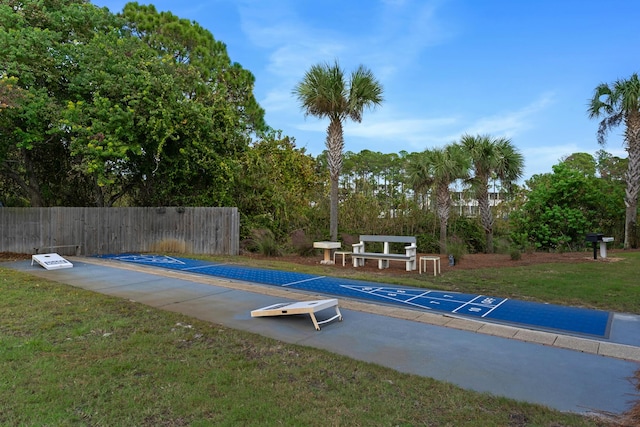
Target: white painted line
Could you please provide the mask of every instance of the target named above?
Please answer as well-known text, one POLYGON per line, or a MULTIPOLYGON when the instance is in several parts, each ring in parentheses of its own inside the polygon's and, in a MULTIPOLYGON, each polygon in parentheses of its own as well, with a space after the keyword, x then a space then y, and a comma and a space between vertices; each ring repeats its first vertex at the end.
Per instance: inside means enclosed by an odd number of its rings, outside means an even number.
MULTIPOLYGON (((420 294, 416 295, 413 297, 407 300, 407 302, 410 302, 415 299, 418 298, 424 297, 430 293, 432 291, 428 291, 420 294)), ((434 299, 436 298, 432 298, 430 299, 434 299)), ((427 298, 429 298, 428 296, 427 298)))
POLYGON ((483 295, 479 295, 477 296, 471 300, 463 304, 451 312, 453 313, 457 313, 457 311, 463 308, 468 305, 473 304, 474 301, 482 297, 483 297, 483 295))
POLYGON ((486 313, 480 317, 484 317, 486 316, 501 305, 505 302, 508 301, 508 298, 503 299, 500 303, 499 303, 491 309, 486 313))
POLYGON ((319 276, 317 277, 313 277, 308 279, 292 282, 281 285, 281 286, 285 287, 287 286, 291 286, 296 284, 308 282, 316 280, 327 277, 325 276, 319 276))
POLYGON ((183 269, 180 270, 182 271, 190 271, 200 269, 214 267, 230 265, 225 263, 226 264, 219 264, 205 265, 192 267, 188 267, 183 269))

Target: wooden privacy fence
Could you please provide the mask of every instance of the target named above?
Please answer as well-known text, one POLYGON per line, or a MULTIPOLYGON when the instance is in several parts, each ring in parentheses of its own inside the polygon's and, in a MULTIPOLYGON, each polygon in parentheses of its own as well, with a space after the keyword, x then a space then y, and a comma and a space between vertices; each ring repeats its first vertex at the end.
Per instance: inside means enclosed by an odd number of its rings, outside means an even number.
POLYGON ((31 253, 55 252, 68 255, 75 254, 77 245, 79 253, 87 255, 112 254, 130 252, 168 252, 219 255, 237 255, 239 251, 239 216, 237 208, 195 207, 142 207, 120 208, 66 207, 34 208, 14 208, 0 207, 0 252, 31 253))

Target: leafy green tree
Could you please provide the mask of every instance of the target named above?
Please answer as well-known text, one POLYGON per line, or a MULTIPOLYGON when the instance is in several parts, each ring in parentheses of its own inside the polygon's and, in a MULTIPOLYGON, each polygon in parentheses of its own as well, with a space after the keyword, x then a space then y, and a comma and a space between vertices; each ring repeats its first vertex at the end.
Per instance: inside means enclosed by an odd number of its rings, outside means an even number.
POLYGON ((267 131, 263 110, 256 101, 253 92, 255 78, 251 72, 242 68, 240 64, 231 61, 224 43, 215 39, 211 33, 195 22, 180 18, 169 12, 158 12, 153 5, 140 5, 136 2, 126 4, 122 15, 132 33, 173 64, 187 66, 179 68, 177 76, 182 79, 181 86, 187 99, 195 99, 207 106, 214 106, 225 109, 227 129, 231 124, 233 131, 227 135, 229 141, 234 142, 239 138, 250 139, 252 134, 267 131))
POLYGON ((409 175, 409 183, 418 191, 423 191, 428 188, 433 188, 436 196, 436 209, 440 224, 440 236, 439 241, 440 253, 447 254, 447 228, 451 207, 450 185, 459 179, 465 178, 470 165, 468 159, 459 144, 451 144, 441 149, 426 150, 416 157, 412 157, 407 166, 407 171, 409 175))
POLYGON ((116 23, 116 18, 105 9, 99 9, 83 0, 49 0, 45 1, 25 0, 21 1, 5 1, 0 4, 0 68, 4 91, 11 90, 12 97, 11 108, 4 108, 0 114, 0 172, 4 179, 13 183, 12 187, 22 192, 13 198, 27 198, 32 206, 42 206, 58 204, 80 204, 81 190, 81 180, 70 171, 71 165, 68 140, 64 127, 58 125, 68 100, 69 80, 80 66, 69 53, 73 47, 79 49, 95 35, 111 31, 116 23))
POLYGON ((478 202, 481 221, 486 237, 486 253, 493 253, 493 230, 494 220, 489 200, 489 181, 493 176, 500 180, 503 187, 509 188, 512 183, 522 176, 524 164, 523 156, 516 148, 508 138, 493 138, 488 135, 462 135, 460 143, 470 158, 473 175, 470 180, 475 197, 478 202))
POLYGON ((573 169, 583 172, 586 176, 594 176, 596 172, 596 168, 597 166, 596 161, 593 156, 587 153, 574 153, 566 157, 562 160, 565 164, 573 169))
POLYGON ((602 83, 596 87, 588 108, 589 118, 601 118, 598 131, 598 141, 601 145, 605 143, 607 133, 612 129, 621 125, 625 127, 624 139, 628 156, 628 167, 625 175, 626 187, 624 200, 626 208, 625 215, 625 225, 624 248, 637 248, 638 244, 637 226, 638 208, 638 195, 640 191, 640 80, 637 73, 633 73, 629 79, 620 79, 611 84, 602 83))
POLYGON ((167 12, 158 14, 153 6, 126 5, 124 13, 118 17, 83 0, 5 1, 0 6, 0 43, 7 48, 0 51, 0 175, 27 198, 32 206, 59 205, 87 205, 110 206, 116 203, 151 205, 224 205, 232 202, 231 196, 239 165, 238 157, 246 150, 254 134, 265 131, 264 113, 253 97, 253 75, 230 61, 224 45, 195 23, 180 19, 167 12))
POLYGON ((115 31, 104 35, 97 35, 89 42, 68 54, 80 64, 78 72, 69 77, 69 100, 62 112, 61 122, 70 143, 70 155, 73 159, 72 168, 74 174, 85 178, 85 184, 92 206, 111 206, 126 194, 130 194, 142 183, 145 166, 157 154, 158 146, 169 137, 173 116, 183 110, 176 102, 179 96, 170 68, 160 63, 155 52, 136 38, 122 36, 115 31), (166 95, 173 92, 173 96, 166 95))
POLYGON ((523 247, 532 244, 538 249, 573 250, 583 247, 586 233, 598 231, 610 233, 615 231, 615 217, 621 213, 624 208, 620 199, 622 189, 619 185, 617 190, 605 180, 598 178, 593 174, 587 174, 565 162, 553 166, 553 173, 535 175, 526 182, 529 189, 526 200, 522 207, 511 215, 512 229, 512 239, 523 247))
POLYGON ((309 229, 308 214, 317 195, 319 178, 316 173, 315 160, 302 149, 296 148, 294 140, 288 137, 283 137, 280 132, 270 132, 244 152, 240 159, 240 173, 235 183, 233 196, 242 218, 242 234, 248 237, 253 229, 270 229, 279 241, 296 229, 309 229))
POLYGON ((628 158, 622 159, 603 150, 599 150, 596 152, 597 162, 597 170, 601 178, 608 180, 623 182, 626 171, 628 167, 628 158))
POLYGON ((18 80, 16 77, 4 77, 0 76, 0 110, 7 108, 15 108, 19 102, 23 100, 24 96, 24 90, 18 86, 16 84, 18 80))
POLYGON ((333 241, 337 241, 338 231, 338 194, 340 174, 342 167, 344 143, 343 128, 343 123, 347 118, 360 123, 365 108, 373 108, 382 103, 382 87, 370 70, 361 65, 351 75, 349 79, 345 79, 345 73, 336 61, 334 64, 320 64, 312 66, 305 74, 301 82, 297 84, 293 91, 297 97, 306 115, 310 115, 320 118, 329 118, 330 122, 327 131, 326 145, 328 150, 328 162, 331 186, 330 197, 330 236, 333 241))

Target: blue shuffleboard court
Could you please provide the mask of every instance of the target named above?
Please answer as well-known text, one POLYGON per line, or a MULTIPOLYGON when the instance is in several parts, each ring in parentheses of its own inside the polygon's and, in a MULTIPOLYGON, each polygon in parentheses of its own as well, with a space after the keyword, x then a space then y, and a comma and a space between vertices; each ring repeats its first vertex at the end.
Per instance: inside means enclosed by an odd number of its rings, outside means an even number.
POLYGON ((604 311, 531 302, 480 295, 438 291, 419 288, 400 287, 371 282, 292 272, 255 268, 159 255, 121 254, 123 255, 104 255, 100 257, 131 263, 155 266, 175 270, 282 287, 323 294, 376 302, 419 310, 427 310, 481 319, 488 321, 541 330, 598 338, 608 338, 612 313, 604 311))

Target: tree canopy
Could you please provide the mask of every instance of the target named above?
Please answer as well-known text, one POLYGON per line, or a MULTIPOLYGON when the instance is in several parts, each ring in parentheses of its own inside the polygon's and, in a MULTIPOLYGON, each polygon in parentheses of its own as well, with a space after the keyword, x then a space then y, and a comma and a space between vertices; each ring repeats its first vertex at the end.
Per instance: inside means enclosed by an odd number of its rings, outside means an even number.
POLYGON ((228 205, 240 156, 248 147, 253 135, 265 132, 264 113, 253 96, 253 75, 238 64, 230 61, 224 45, 196 23, 181 19, 168 12, 158 13, 154 7, 129 3, 118 17, 82 0, 6 1, 0 7, 0 42, 7 47, 0 52, 0 100, 3 106, 0 117, 0 176, 3 181, 11 184, 30 206, 111 206, 118 203, 149 205, 228 205))
POLYGON ((537 249, 552 250, 576 250, 584 246, 586 232, 602 232, 608 235, 617 235, 622 223, 624 208, 622 201, 623 188, 621 184, 598 178, 592 173, 585 174, 583 169, 570 162, 564 161, 553 166, 553 173, 535 175, 527 181, 528 190, 525 204, 511 215, 513 241, 524 247, 531 245, 537 249))

